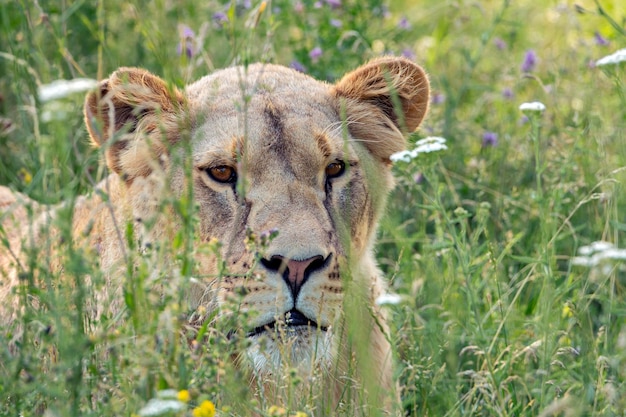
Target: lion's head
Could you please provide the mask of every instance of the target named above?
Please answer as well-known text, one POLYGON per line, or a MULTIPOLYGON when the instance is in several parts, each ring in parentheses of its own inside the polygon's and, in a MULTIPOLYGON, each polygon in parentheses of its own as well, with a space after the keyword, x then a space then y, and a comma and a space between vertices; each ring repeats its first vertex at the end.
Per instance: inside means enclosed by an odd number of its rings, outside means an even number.
MULTIPOLYGON (((190 292, 190 304, 201 311, 218 311, 217 318, 248 311, 239 333, 251 341, 246 355, 259 373, 268 372, 286 361, 306 367, 314 363, 329 363, 339 348, 335 336, 341 317, 346 281, 342 273, 360 277, 373 307, 372 298, 384 291, 384 284, 376 267, 372 251, 376 226, 392 182, 389 155, 405 149, 405 134, 416 129, 428 109, 429 89, 426 75, 420 67, 406 59, 386 57, 372 61, 345 76, 334 86, 281 66, 259 64, 222 70, 203 78, 179 91, 145 70, 122 67, 87 97, 85 108, 87 127, 94 142, 104 147, 107 164, 127 190, 122 194, 136 222, 145 223, 157 205, 152 201, 155 194, 165 192, 181 196, 190 190, 197 205, 197 245, 217 240, 221 243, 219 254, 198 250, 195 255, 194 284, 190 292)), ((120 249, 98 242, 106 266, 120 257, 120 249)), ((149 242, 168 235, 157 224, 143 236, 149 242)), ((380 356, 389 345, 378 340, 380 356)))

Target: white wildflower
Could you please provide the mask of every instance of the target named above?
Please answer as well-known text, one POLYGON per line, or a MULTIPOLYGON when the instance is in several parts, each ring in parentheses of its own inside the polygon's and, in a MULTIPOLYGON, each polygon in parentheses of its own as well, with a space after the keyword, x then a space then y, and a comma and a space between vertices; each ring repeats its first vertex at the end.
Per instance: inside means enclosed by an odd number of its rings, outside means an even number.
POLYGON ((400 303, 402 299, 400 295, 396 294, 388 293, 384 293, 379 296, 375 299, 375 304, 380 306, 385 305, 396 305, 400 303))
POLYGON ((623 62, 626 62, 626 48, 619 50, 612 54, 604 57, 596 61, 595 64, 596 66, 617 65, 623 62))
POLYGON ((446 143, 446 139, 442 137, 432 136, 430 136, 416 141, 416 145, 419 146, 433 143, 444 144, 446 143))
POLYGON ((158 391, 155 398, 149 400, 145 406, 139 410, 138 415, 142 417, 149 417, 154 416, 169 415, 172 413, 176 413, 186 409, 186 404, 178 399, 178 391, 171 389, 167 389, 158 391))
POLYGON ((523 103, 519 106, 519 110, 523 112, 537 112, 541 113, 541 112, 545 111, 546 107, 543 103, 536 101, 534 102, 529 102, 523 103))
POLYGON ((402 152, 397 152, 393 154, 389 157, 392 162, 404 161, 405 162, 410 162, 413 158, 414 157, 411 151, 400 151, 402 152))
POLYGON ((600 253, 603 259, 616 260, 621 261, 626 260, 626 249, 611 248, 600 253))
POLYGON ((588 245, 580 247, 578 250, 579 255, 586 256, 592 255, 597 252, 602 252, 606 250, 614 248, 614 246, 612 243, 604 241, 595 241, 588 245))
POLYGON ((594 267, 600 264, 606 264, 606 261, 626 261, 626 249, 622 249, 615 247, 612 243, 604 241, 592 242, 590 245, 580 247, 578 251, 579 256, 573 257, 570 264, 574 265, 588 267, 594 267))
POLYGON ((427 137, 417 141, 415 149, 408 151, 403 151, 395 153, 390 156, 390 161, 395 162, 402 161, 409 162, 420 154, 430 153, 447 150, 446 139, 441 137, 427 137))
POLYGON ((70 80, 57 80, 50 83, 42 85, 38 87, 38 96, 40 101, 44 102, 61 99, 73 94, 87 91, 93 88, 97 85, 97 81, 92 79, 82 78, 78 78, 70 80))
POLYGON ((447 145, 440 143, 430 143, 426 144, 423 144, 411 151, 417 154, 424 153, 429 153, 434 152, 443 151, 448 149, 447 145))
POLYGON ((166 390, 162 390, 158 391, 156 397, 159 399, 177 399, 178 397, 178 391, 173 389, 164 389, 166 390))
POLYGON ((177 400, 167 399, 168 400, 160 399, 151 399, 144 407, 139 410, 138 415, 142 417, 148 417, 165 415, 171 413, 176 413, 181 411, 185 409, 186 405, 182 402, 177 400))
POLYGON ((441 137, 437 137, 433 136, 434 137, 427 137, 416 142, 416 148, 413 150, 419 153, 427 153, 434 152, 447 149, 446 143, 446 139, 441 137))
POLYGON ((580 256, 576 256, 578 257, 573 257, 571 260, 571 264, 573 265, 587 267, 593 267, 597 265, 597 260, 592 257, 580 256))

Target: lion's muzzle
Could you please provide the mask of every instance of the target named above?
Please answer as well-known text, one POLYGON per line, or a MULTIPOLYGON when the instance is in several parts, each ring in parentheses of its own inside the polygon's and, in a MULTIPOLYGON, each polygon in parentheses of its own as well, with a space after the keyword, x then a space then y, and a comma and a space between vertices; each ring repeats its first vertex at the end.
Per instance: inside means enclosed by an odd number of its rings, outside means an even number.
POLYGON ((252 337, 267 332, 271 333, 275 331, 280 337, 281 331, 276 331, 279 329, 284 330, 287 334, 295 332, 298 329, 304 329, 308 327, 312 330, 318 329, 321 331, 325 332, 329 329, 325 326, 319 326, 315 321, 310 318, 306 317, 303 313, 295 309, 286 312, 283 318, 271 322, 255 328, 246 334, 247 337, 252 337))
POLYGON ((275 272, 281 275, 289 288, 295 304, 301 288, 312 274, 317 272, 321 272, 329 266, 332 257, 332 253, 327 256, 318 255, 301 260, 287 258, 281 255, 274 255, 267 259, 261 259, 261 263, 265 268, 271 272, 275 272))

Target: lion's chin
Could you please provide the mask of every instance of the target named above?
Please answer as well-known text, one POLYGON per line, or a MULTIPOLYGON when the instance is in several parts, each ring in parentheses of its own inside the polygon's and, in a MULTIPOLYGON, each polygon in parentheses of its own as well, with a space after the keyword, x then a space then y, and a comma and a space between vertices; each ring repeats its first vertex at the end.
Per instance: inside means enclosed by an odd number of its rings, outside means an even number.
POLYGON ((331 367, 333 352, 333 339, 330 329, 322 329, 309 326, 288 326, 281 329, 264 332, 248 336, 252 343, 246 350, 247 360, 257 376, 277 375, 281 370, 290 369, 297 369, 304 375, 313 373, 315 369, 331 367))

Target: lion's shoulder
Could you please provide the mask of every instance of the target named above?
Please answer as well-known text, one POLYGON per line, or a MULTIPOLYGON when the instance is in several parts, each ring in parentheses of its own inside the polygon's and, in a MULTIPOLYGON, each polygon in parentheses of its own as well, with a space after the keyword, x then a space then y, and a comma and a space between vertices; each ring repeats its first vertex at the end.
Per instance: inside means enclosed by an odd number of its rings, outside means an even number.
POLYGON ((8 187, 2 186, 0 186, 0 209, 4 211, 5 209, 13 204, 17 201, 15 193, 11 191, 8 187))
POLYGON ((1 227, 0 231, 3 238, 11 242, 17 239, 21 236, 23 227, 28 224, 29 208, 37 212, 39 205, 31 199, 25 195, 20 193, 14 192, 6 186, 0 186, 0 223, 1 227))
MULTIPOLYGON (((37 210, 39 205, 25 195, 13 191, 7 187, 0 186, 0 300, 6 300, 7 296, 11 290, 17 283, 17 271, 16 267, 21 261, 21 249, 23 240, 28 236, 27 231, 31 209, 37 210)), ((0 308, 0 317, 7 317, 5 310, 10 307, 14 303, 5 301, 0 308)))

